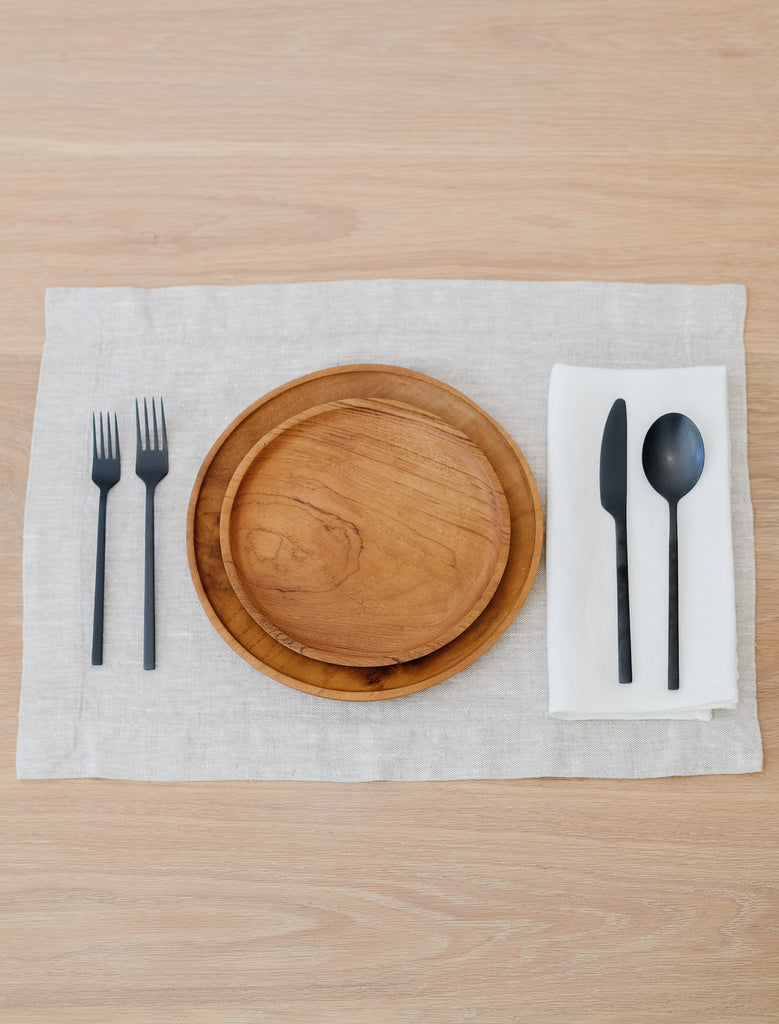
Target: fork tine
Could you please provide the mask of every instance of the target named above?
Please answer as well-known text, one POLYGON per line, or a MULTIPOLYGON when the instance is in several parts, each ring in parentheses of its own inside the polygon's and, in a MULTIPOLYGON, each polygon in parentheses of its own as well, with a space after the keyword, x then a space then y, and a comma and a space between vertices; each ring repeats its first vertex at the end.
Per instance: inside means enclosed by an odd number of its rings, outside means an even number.
POLYGON ((100 417, 100 458, 103 459, 106 457, 104 430, 103 418, 101 412, 100 417))
POLYGON ((107 438, 107 458, 112 461, 114 457, 113 450, 113 442, 111 425, 110 420, 110 413, 106 412, 107 438))
POLYGON ((93 439, 93 462, 97 460, 98 456, 97 449, 97 441, 96 424, 95 415, 93 411, 92 418, 92 423, 93 431, 92 429, 93 439))
POLYGON ((156 408, 155 400, 153 397, 152 402, 153 423, 154 443, 154 449, 155 451, 159 450, 158 430, 156 408))
POLYGON ((147 452, 150 448, 150 428, 149 423, 147 399, 144 397, 144 410, 145 432, 145 443, 147 452))
POLYGON ((119 439, 118 428, 117 416, 115 412, 114 419, 115 450, 114 458, 118 461, 120 457, 119 439))
POLYGON ((136 411, 137 441, 137 447, 140 451, 142 446, 141 438, 140 415, 139 411, 139 407, 137 397, 135 401, 136 411))
POLYGON ((161 395, 160 400, 161 423, 162 433, 162 450, 167 451, 167 444, 166 425, 165 420, 163 400, 161 395))

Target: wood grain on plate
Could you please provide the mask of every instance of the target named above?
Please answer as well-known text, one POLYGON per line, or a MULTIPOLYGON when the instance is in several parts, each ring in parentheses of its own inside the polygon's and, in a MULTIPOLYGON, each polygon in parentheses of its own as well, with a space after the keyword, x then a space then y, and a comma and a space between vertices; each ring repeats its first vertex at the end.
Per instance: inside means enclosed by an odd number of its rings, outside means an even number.
POLYGON ((399 402, 371 398, 343 400, 313 407, 281 425, 252 447, 236 471, 224 496, 220 525, 223 559, 230 583, 253 618, 279 642, 311 658, 342 665, 378 666, 416 659, 448 643, 474 621, 492 597, 504 569, 510 541, 510 519, 506 497, 486 456, 460 431, 432 413, 399 402))
POLYGON ((456 674, 490 648, 512 623, 529 593, 539 564, 543 531, 540 499, 534 478, 518 445, 503 428, 468 397, 441 382, 409 369, 369 364, 324 369, 283 385, 245 410, 218 439, 203 464, 194 485, 188 513, 187 544, 192 580, 208 617, 219 633, 245 660, 276 680, 312 694, 346 700, 386 699, 421 690, 456 674), (438 417, 468 438, 488 459, 509 507, 510 541, 505 567, 493 596, 475 620, 444 646, 413 660, 382 666, 346 666, 307 657, 278 641, 253 618, 233 588, 224 563, 221 542, 221 516, 225 497, 238 468, 252 448, 289 420, 321 405, 355 399, 388 400, 409 405, 438 417))

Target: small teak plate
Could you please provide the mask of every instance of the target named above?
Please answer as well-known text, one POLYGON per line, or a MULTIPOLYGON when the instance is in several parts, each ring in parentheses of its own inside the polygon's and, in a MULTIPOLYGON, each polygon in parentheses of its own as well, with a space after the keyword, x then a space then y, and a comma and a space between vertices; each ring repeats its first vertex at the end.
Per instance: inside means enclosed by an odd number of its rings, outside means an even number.
POLYGON ((461 431, 433 413, 387 398, 349 398, 314 407, 279 425, 250 449, 230 481, 221 507, 220 536, 225 571, 240 600, 258 624, 282 644, 310 658, 340 665, 380 666, 418 659, 454 639, 477 618, 495 592, 507 561, 510 538, 509 507, 498 478, 484 453, 461 431))
POLYGON ((473 401, 447 384, 408 369, 374 363, 327 368, 289 382, 256 401, 235 419, 214 444, 201 467, 193 487, 187 516, 187 547, 190 570, 195 589, 210 622, 227 643, 250 665, 287 686, 312 694, 340 700, 380 700, 410 694, 446 680, 466 668, 488 650, 511 625, 530 592, 540 560, 543 533, 541 505, 537 487, 524 456, 511 436, 473 401), (493 595, 481 613, 450 642, 419 658, 385 666, 344 666, 310 658, 280 643, 251 616, 231 584, 222 556, 220 522, 224 497, 239 466, 255 445, 287 421, 317 406, 346 399, 390 399, 433 414, 468 437, 490 462, 508 504, 510 520, 510 544, 505 568, 493 595))

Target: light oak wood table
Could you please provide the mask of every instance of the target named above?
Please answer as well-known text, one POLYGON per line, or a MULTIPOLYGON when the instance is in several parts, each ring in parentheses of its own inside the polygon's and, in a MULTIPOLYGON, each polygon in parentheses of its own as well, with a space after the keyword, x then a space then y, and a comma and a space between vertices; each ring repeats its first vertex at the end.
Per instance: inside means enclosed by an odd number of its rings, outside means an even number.
POLYGON ((17 1024, 335 1022, 342 1024, 517 1022, 756 1024, 779 1021, 779 709, 777 617, 779 390, 779 6, 773 1, 483 0, 296 0, 189 4, 144 0, 7 0, 0 19, 0 352, 2 612, 0 643, 0 1020, 17 1024), (22 644, 22 519, 47 286, 245 283, 364 277, 424 277, 739 282, 749 289, 746 330, 750 460, 757 557, 757 675, 766 770, 756 775, 631 781, 539 780, 421 784, 18 782, 14 765, 22 644))

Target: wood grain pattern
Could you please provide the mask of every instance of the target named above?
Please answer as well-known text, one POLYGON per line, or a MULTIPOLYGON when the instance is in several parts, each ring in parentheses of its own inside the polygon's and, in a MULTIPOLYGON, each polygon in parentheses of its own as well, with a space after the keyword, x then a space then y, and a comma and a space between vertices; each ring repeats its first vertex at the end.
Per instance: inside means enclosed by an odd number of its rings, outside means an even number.
POLYGON ((311 1024, 561 1024, 775 1024, 778 1018, 779 751, 779 408, 779 216, 777 35, 779 10, 773 0, 583 1, 466 0, 338 0, 204 4, 116 0, 102 7, 76 0, 5 0, 0 41, 0 254, 3 297, 0 339, 0 594, 1 853, 0 858, 0 1020, 14 1024, 311 1024), (47 286, 220 284, 381 276, 741 282, 749 289, 746 333, 750 471, 755 518, 758 698, 766 767, 761 775, 639 781, 535 780, 433 784, 141 784, 101 781, 20 783, 13 772, 21 655, 23 508, 47 286))
POLYGON ((339 665, 381 666, 419 659, 450 642, 472 624, 492 598, 505 568, 511 535, 510 507, 487 456, 462 432, 431 412, 387 399, 363 398, 318 405, 276 428, 249 451, 227 487, 220 516, 220 539, 226 573, 245 608, 273 638, 307 657, 339 665))
POLYGON ((379 700, 408 695, 449 678, 484 654, 509 627, 530 592, 540 561, 543 538, 541 500, 533 475, 515 440, 467 396, 442 382, 410 369, 374 364, 358 364, 327 368, 290 381, 261 398, 237 417, 212 447, 194 483, 187 518, 187 548, 192 579, 203 607, 214 627, 243 659, 279 681, 314 695, 343 700, 379 700), (487 457, 508 505, 510 532, 507 558, 494 595, 478 617, 448 644, 414 660, 376 667, 339 665, 302 656, 293 645, 282 645, 244 606, 230 580, 223 555, 222 515, 225 497, 248 452, 281 425, 318 405, 356 398, 394 400, 434 414, 463 433, 487 457))

